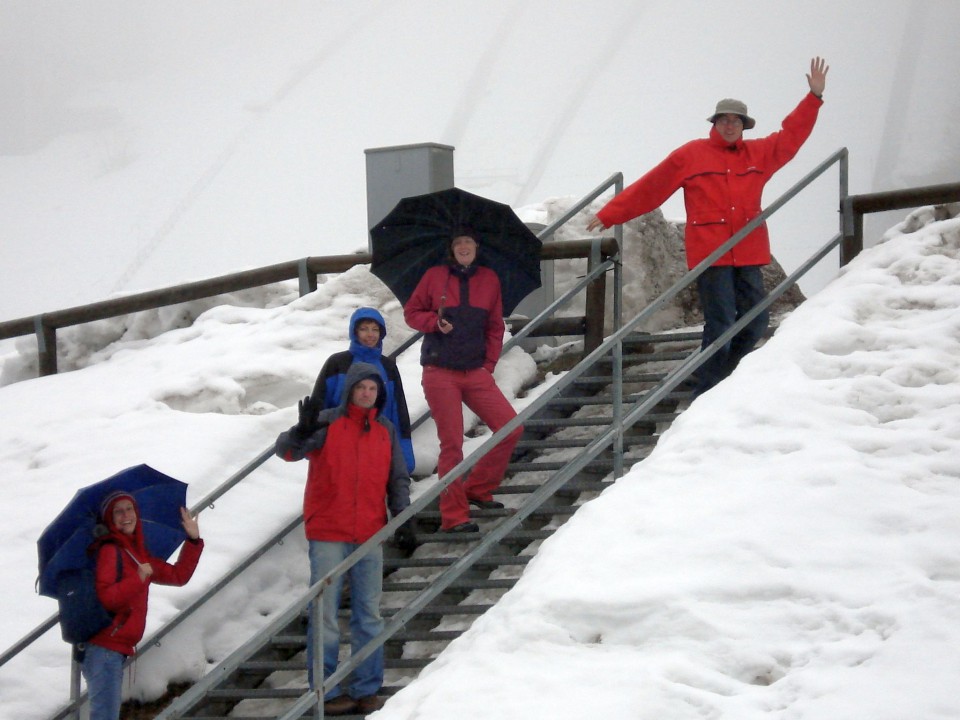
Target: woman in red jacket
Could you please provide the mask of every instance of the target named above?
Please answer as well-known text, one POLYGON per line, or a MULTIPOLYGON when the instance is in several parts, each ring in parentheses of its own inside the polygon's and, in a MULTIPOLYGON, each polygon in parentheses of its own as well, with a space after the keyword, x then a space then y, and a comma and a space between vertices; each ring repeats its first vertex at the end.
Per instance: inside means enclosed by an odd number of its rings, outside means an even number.
MULTIPOLYGON (((762 190, 773 174, 793 158, 812 131, 819 112, 828 69, 825 61, 818 57, 811 60, 807 94, 783 122, 781 130, 761 139, 743 140, 742 133, 756 125, 745 104, 735 99, 721 99, 709 120, 713 125, 708 138, 689 142, 671 153, 666 159, 607 203, 587 225, 588 230, 620 224, 656 209, 679 189, 683 188, 686 213, 685 243, 688 268, 694 267, 761 213, 762 190)), ((703 349, 709 345, 765 297, 761 269, 771 259, 767 227, 762 223, 696 279, 704 318, 703 349)), ((706 391, 735 370, 741 358, 751 351, 766 329, 769 314, 761 313, 699 369, 696 395, 706 391)))
MULTIPOLYGON (((432 267, 424 275, 404 307, 404 317, 409 326, 424 333, 421 349, 422 387, 436 425, 440 445, 438 472, 441 478, 463 460, 463 405, 467 406, 495 433, 517 415, 495 383, 493 373, 502 349, 504 326, 499 278, 493 270, 476 263, 480 241, 471 229, 461 228, 452 233, 448 263, 432 267)), ((499 486, 514 448, 522 433, 522 427, 518 427, 480 460, 465 478, 459 478, 447 487, 440 496, 441 530, 445 532, 478 532, 478 526, 469 520, 469 505, 485 508, 502 508, 503 504, 493 499, 492 494, 499 486)))
POLYGON ((126 656, 132 655, 145 630, 149 586, 153 583, 178 586, 186 584, 192 576, 203 548, 197 521, 185 508, 181 508, 182 523, 188 537, 175 564, 171 564, 150 555, 146 546, 135 498, 119 490, 106 497, 101 506, 101 521, 107 532, 93 544, 96 555, 96 588, 98 597, 106 609, 115 614, 111 624, 88 641, 84 654, 82 669, 88 688, 91 720, 117 720, 120 715, 123 663, 126 656), (118 577, 118 556, 121 570, 118 577))

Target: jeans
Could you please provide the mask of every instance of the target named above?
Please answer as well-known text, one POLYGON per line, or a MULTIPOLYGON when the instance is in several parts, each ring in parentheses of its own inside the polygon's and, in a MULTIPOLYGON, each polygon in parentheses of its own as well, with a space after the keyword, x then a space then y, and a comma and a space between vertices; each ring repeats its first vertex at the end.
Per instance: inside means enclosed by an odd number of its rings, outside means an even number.
MULTIPOLYGON (((482 368, 464 371, 447 369, 434 366, 424 366, 422 380, 425 397, 436 424, 440 448, 437 473, 442 477, 463 460, 464 423, 462 405, 466 405, 495 433, 515 417, 516 413, 497 386, 490 372, 482 368)), ((469 521, 469 500, 492 500, 492 492, 499 487, 514 449, 524 430, 519 426, 476 463, 465 479, 457 479, 442 492, 439 501, 443 530, 469 521)))
POLYGON ((117 720, 120 716, 124 656, 120 653, 95 645, 87 645, 82 666, 82 673, 86 681, 90 705, 90 720, 117 720))
MULTIPOLYGON (((382 547, 378 547, 353 566, 346 574, 350 582, 351 600, 350 627, 352 652, 355 653, 382 631, 384 624, 380 614, 383 571, 383 558, 382 547)), ((323 657, 324 679, 335 673, 338 664, 340 631, 337 617, 344 579, 342 574, 323 592, 323 657)), ((357 667, 347 681, 347 693, 355 699, 376 694, 382 688, 384 672, 384 655, 382 645, 357 667)), ((311 585, 318 581, 360 546, 354 543, 315 541, 310 540, 308 549, 311 572, 311 585)), ((316 690, 313 672, 314 647, 312 609, 308 620, 307 643, 308 679, 311 690, 316 690)), ((331 689, 325 696, 324 701, 339 697, 343 691, 339 687, 331 689)))
MULTIPOLYGON (((712 266, 697 278, 697 285, 704 316, 704 327, 702 348, 706 348, 738 320, 765 298, 761 266, 712 266)), ((760 314, 714 354, 712 358, 699 367, 697 372, 698 380, 695 396, 708 390, 732 373, 742 358, 752 350, 767 328, 770 314, 765 311, 760 314)))

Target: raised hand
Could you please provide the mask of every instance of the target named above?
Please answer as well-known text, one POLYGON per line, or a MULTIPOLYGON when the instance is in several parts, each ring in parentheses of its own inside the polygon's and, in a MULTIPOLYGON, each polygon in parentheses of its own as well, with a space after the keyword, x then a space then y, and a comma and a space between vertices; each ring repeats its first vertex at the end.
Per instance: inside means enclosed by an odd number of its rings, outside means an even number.
POLYGON ((322 408, 319 400, 310 395, 298 402, 298 422, 296 428, 298 433, 302 438, 306 438, 310 436, 319 429, 318 414, 322 408))
POLYGON ((816 97, 821 97, 825 89, 826 77, 829 67, 824 59, 818 56, 810 60, 810 72, 806 76, 810 90, 816 97))
POLYGON ((190 539, 195 540, 200 536, 197 517, 190 514, 186 507, 181 507, 180 511, 183 528, 190 539))
POLYGON ((591 232, 599 228, 603 228, 604 224, 595 214, 586 227, 586 230, 591 232))

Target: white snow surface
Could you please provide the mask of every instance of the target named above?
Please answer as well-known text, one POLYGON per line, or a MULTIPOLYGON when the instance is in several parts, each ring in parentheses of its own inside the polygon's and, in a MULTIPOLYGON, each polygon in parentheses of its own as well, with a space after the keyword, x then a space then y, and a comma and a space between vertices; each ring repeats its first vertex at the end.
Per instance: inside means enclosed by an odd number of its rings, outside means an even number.
MULTIPOLYGON (((367 247, 365 149, 433 142, 455 147, 455 180, 462 188, 520 208, 553 197, 581 197, 617 170, 630 182, 683 142, 706 135, 716 101, 725 97, 742 98, 758 122, 755 136, 773 131, 804 94, 810 57, 822 55, 831 65, 819 126, 794 161, 771 181, 766 198, 775 198, 841 146, 850 148, 850 193, 863 193, 955 181, 960 158, 955 72, 960 60, 954 29, 960 25, 960 4, 953 0, 777 0, 730 0, 720 4, 682 0, 485 0, 481 10, 474 0, 352 0, 348 3, 312 0, 82 0, 0 0, 0 188, 0 320, 101 300, 112 293, 144 290, 303 257, 347 253, 367 247)), ((832 173, 771 221, 775 256, 791 271, 803 258, 798 220, 836 230, 837 175, 832 173)), ((833 276, 828 268, 803 282, 812 293, 833 276)), ((668 218, 684 217, 679 193, 664 206, 668 218)), ((900 218, 877 225, 873 237, 900 218)))
MULTIPOLYGON (((765 346, 748 357, 733 376, 697 401, 666 432, 653 454, 580 511, 544 545, 517 585, 415 681, 388 701, 379 718, 582 717, 586 712, 609 718, 955 718, 960 712, 954 681, 960 671, 960 430, 960 218, 938 221, 924 208, 859 257, 833 282, 793 313, 765 346)), ((292 286, 263 309, 226 304, 206 310, 191 326, 144 339, 120 340, 97 352, 81 370, 0 387, 0 482, 8 511, 0 536, 5 582, 0 590, 0 646, 6 648, 54 611, 53 601, 34 595, 35 539, 76 488, 142 461, 189 482, 192 504, 294 422, 295 404, 328 353, 345 345, 347 316, 361 303, 381 308, 393 328, 403 328, 390 293, 372 294, 369 272, 358 267, 298 299, 292 286)), ((307 564, 302 539, 280 547, 223 598, 138 662, 126 689, 131 697, 153 698, 169 680, 196 678, 306 588, 307 564)), ((246 554, 279 523, 299 512, 305 466, 272 460, 200 517, 207 548, 196 576, 186 588, 153 588, 148 634, 246 554)), ((62 702, 67 688, 67 648, 54 630, 0 671, 0 718, 42 718, 62 702)), ((534 362, 518 349, 499 364, 496 378, 510 397, 531 379, 534 362)), ((414 351, 400 361, 414 414, 423 406, 414 351)), ((429 469, 437 453, 432 427, 414 436, 419 463, 429 469)))
MULTIPOLYGON (((839 147, 849 147, 851 193, 956 181, 960 142, 955 126, 960 4, 953 1, 734 0, 716 5, 695 0, 486 0, 431 0, 324 2, 309 0, 83 0, 0 0, 0 218, 0 321, 309 255, 342 254, 367 247, 363 149, 431 141, 455 146, 457 185, 510 204, 533 221, 621 169, 629 182, 682 142, 706 134, 706 117, 721 96, 744 98, 762 133, 772 131, 803 94, 809 57, 822 54, 831 65, 824 109, 810 141, 768 187, 769 201, 839 147)), ((920 210, 865 252, 835 280, 836 256, 803 289, 818 292, 729 380, 692 404, 648 459, 582 510, 547 543, 513 590, 415 682, 390 700, 378 718, 557 718, 854 720, 959 718, 960 550, 958 396, 960 392, 960 223, 920 210)), ((397 301, 358 267, 300 299, 294 282, 59 331, 60 376, 29 380, 34 338, 0 342, 0 484, 7 518, 0 529, 0 653, 55 611, 55 603, 34 593, 37 536, 78 488, 141 462, 189 482, 194 504, 273 441, 289 424, 327 354, 346 348, 346 319, 360 304, 378 307, 388 319, 388 351, 408 336, 397 301)), ((276 548, 216 603, 140 659, 124 690, 131 698, 154 698, 171 682, 197 678, 305 589, 308 575, 303 539, 276 548)), ((199 518, 208 546, 188 587, 152 589, 148 636, 300 510, 305 466, 271 460, 199 518)), ((0 720, 43 719, 67 699, 68 651, 55 629, 0 671, 0 720)), ((837 229, 835 174, 770 222, 775 255, 789 271, 837 229)), ((495 377, 510 398, 533 380, 534 362, 519 350, 501 361, 495 377)), ((431 485, 437 450, 433 426, 415 433, 420 492, 431 485)), ((399 359, 412 414, 424 409, 415 349, 399 359)), ((627 294, 652 298, 645 275, 637 276, 627 294)), ((663 207, 668 217, 682 219, 679 194, 663 207)))

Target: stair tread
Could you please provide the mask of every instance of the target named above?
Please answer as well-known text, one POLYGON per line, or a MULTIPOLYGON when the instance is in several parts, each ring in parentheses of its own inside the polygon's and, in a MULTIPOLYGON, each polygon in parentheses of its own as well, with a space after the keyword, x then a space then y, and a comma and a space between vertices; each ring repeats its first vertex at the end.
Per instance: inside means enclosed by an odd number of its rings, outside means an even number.
MULTIPOLYGON (((508 464, 509 477, 494 495, 504 500, 534 493, 542 488, 540 482, 515 482, 535 472, 548 474, 569 464, 569 458, 555 460, 540 451, 584 449, 595 437, 551 437, 549 433, 594 436, 612 424, 612 379, 601 370, 610 365, 612 357, 601 358, 591 374, 578 377, 564 395, 552 401, 542 414, 525 421, 526 436, 517 443, 518 460, 508 464)), ((475 571, 457 578, 446 591, 417 613, 415 625, 402 627, 387 643, 386 667, 399 673, 396 677, 409 677, 428 665, 445 645, 463 633, 460 629, 435 630, 429 627, 454 617, 453 627, 466 626, 493 606, 498 596, 516 585, 518 577, 470 577, 483 574, 475 571), (424 657, 402 657, 413 648, 427 653, 424 657), (472 600, 477 590, 481 600, 456 602, 463 597, 472 600), (407 643, 430 643, 422 646, 403 646, 407 643)), ((534 555, 512 555, 528 544, 550 537, 557 528, 553 526, 578 511, 578 494, 603 491, 613 483, 611 472, 614 465, 611 451, 605 450, 528 516, 533 522, 522 524, 496 543, 489 554, 476 560, 472 567, 488 571, 514 566, 520 571, 534 555), (552 522, 548 528, 533 529, 537 523, 552 522)), ((431 579, 422 577, 400 578, 393 571, 425 569, 423 576, 460 563, 462 555, 495 524, 517 512, 513 507, 470 510, 481 523, 481 532, 466 535, 418 532, 415 539, 430 551, 442 553, 435 557, 384 557, 384 606, 380 612, 387 621, 404 609, 388 605, 407 597, 396 593, 416 594, 430 587, 431 579)), ((659 367, 643 370, 653 362, 669 363, 688 358, 697 348, 656 348, 666 343, 700 343, 700 332, 674 334, 634 335, 625 340, 623 382, 631 384, 622 399, 627 406, 644 401, 668 373, 659 367)), ((278 659, 248 659, 238 665, 239 676, 251 681, 278 671, 305 672, 303 655, 290 659, 290 653, 300 653, 306 642, 305 625, 292 624, 271 639, 265 658, 276 652, 278 659)), ((648 413, 624 434, 624 467, 638 461, 658 442, 661 425, 672 423, 680 414, 669 409, 693 393, 676 389, 664 396, 663 411, 648 413)), ((300 698, 307 688, 235 688, 220 686, 210 691, 206 697, 231 708, 245 699, 284 700, 300 698)), ((438 522, 440 516, 435 504, 417 516, 423 521, 438 522)), ((403 685, 383 687, 383 695, 395 694, 403 685)), ((213 720, 213 716, 184 716, 189 720, 213 720)), ((340 643, 350 644, 350 632, 343 632, 340 643)), ((233 718, 260 720, 260 716, 229 715, 233 718)), ((349 607, 337 612, 341 620, 349 616, 349 607)), ((355 714, 341 717, 361 718, 355 714)), ((312 717, 312 710, 302 717, 312 717)))

